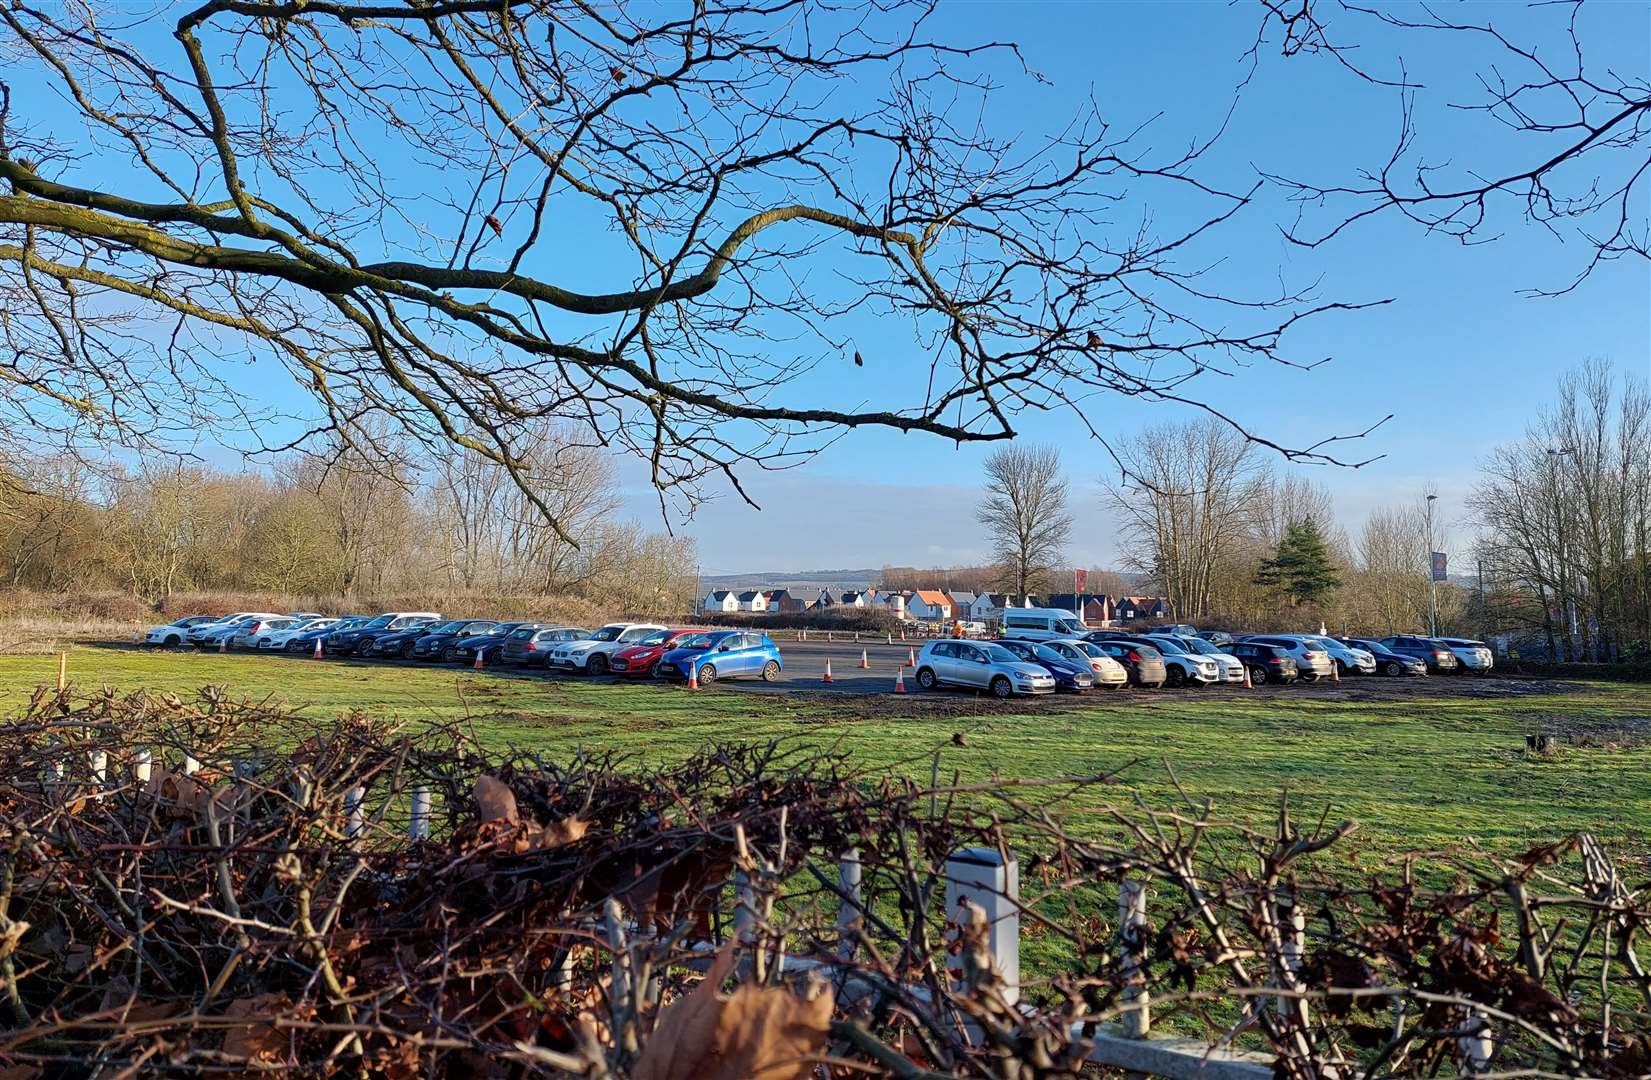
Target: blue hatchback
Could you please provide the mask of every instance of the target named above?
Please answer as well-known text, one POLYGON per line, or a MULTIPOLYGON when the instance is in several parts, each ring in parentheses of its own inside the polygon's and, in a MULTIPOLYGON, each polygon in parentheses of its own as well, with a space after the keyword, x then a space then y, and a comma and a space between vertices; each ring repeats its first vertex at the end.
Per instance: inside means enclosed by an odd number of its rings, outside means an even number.
POLYGON ((705 631, 681 639, 674 648, 664 653, 654 669, 657 678, 684 680, 696 669, 699 683, 709 683, 721 678, 755 676, 767 681, 774 681, 784 669, 779 649, 765 633, 739 631, 705 631))

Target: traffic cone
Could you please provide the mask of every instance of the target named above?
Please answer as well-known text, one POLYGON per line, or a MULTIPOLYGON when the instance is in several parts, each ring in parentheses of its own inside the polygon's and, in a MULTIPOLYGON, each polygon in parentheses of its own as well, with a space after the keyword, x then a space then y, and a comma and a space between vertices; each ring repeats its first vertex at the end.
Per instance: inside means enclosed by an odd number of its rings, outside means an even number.
POLYGON ((1244 665, 1244 671, 1243 686, 1248 689, 1253 689, 1253 684, 1251 676, 1251 671, 1248 665, 1244 665))
POLYGON ((824 683, 832 683, 831 660, 828 658, 826 662, 825 671, 823 679, 824 683))
POLYGON ((687 685, 689 690, 696 690, 700 689, 697 673, 698 666, 697 661, 691 661, 689 667, 687 685))
POLYGON ((909 650, 908 666, 915 668, 916 664, 915 657, 915 649, 913 648, 909 650))
POLYGON ((227 652, 227 648, 229 637, 227 634, 219 638, 220 642, 218 651, 222 654, 227 652))
POLYGON ((1340 665, 1332 661, 1332 681, 1339 684, 1340 680, 1340 665))
POLYGON ((869 664, 867 651, 863 649, 861 659, 859 665, 859 669, 869 669, 869 664))
POLYGON ((323 643, 322 638, 318 637, 315 642, 315 647, 313 655, 314 659, 319 659, 323 658, 323 643))
POLYGON ((892 646, 892 634, 891 632, 886 635, 887 640, 885 644, 892 646))
POLYGON ((903 667, 897 670, 896 683, 895 681, 894 693, 899 694, 904 694, 907 692, 905 688, 903 677, 903 667))
POLYGON ((474 670, 483 670, 485 666, 484 660, 485 650, 478 647, 473 665, 474 670))

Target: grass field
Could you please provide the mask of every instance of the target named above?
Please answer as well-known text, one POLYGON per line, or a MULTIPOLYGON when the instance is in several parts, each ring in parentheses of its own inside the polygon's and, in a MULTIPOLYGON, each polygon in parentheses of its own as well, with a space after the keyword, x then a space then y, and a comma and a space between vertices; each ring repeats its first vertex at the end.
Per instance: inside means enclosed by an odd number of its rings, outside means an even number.
MULTIPOLYGON (((1079 817, 1103 797, 1127 801, 1135 790, 1157 806, 1178 800, 1168 767, 1190 795, 1213 799, 1222 815, 1265 826, 1286 788, 1300 817, 1355 818, 1362 824, 1353 846, 1370 854, 1454 845, 1471 838, 1505 853, 1576 830, 1592 830, 1625 854, 1651 849, 1651 688, 1620 684, 1498 682, 1506 693, 1460 680, 1402 684, 1330 697, 1283 690, 1170 693, 1069 703, 1002 706, 956 694, 865 697, 754 694, 721 687, 692 694, 679 687, 556 681, 449 669, 83 647, 70 652, 70 679, 81 686, 193 693, 207 684, 223 684, 239 695, 273 699, 320 716, 358 709, 415 723, 466 718, 484 740, 553 754, 577 747, 618 748, 655 762, 680 758, 711 741, 781 738, 844 747, 864 767, 898 769, 926 779, 936 749, 947 773, 957 768, 965 779, 1070 775, 1123 769, 1126 790, 1100 789, 1069 809, 1079 817), (1527 753, 1523 736, 1541 730, 1568 734, 1548 756, 1527 753)), ((0 656, 0 703, 11 706, 56 675, 56 657, 0 656)))

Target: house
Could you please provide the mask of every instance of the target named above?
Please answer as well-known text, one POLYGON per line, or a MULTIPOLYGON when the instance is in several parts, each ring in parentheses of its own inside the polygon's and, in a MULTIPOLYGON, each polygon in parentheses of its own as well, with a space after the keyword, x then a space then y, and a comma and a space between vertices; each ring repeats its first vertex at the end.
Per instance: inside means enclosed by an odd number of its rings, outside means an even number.
POLYGON ((870 606, 875 602, 876 596, 875 591, 867 590, 859 591, 846 591, 841 594, 840 603, 844 606, 859 608, 864 608, 870 606))
POLYGON ((744 612, 762 612, 767 610, 767 596, 764 592, 752 590, 739 593, 737 597, 738 606, 737 610, 744 612))
POLYGON ((821 589, 817 597, 806 606, 811 610, 823 611, 836 606, 837 601, 830 589, 821 589))
POLYGON ((1114 620, 1119 623, 1171 618, 1173 610, 1167 599, 1159 597, 1136 596, 1120 597, 1114 608, 1114 620))
POLYGON ((701 603, 701 611, 706 613, 719 612, 734 612, 740 610, 739 601, 731 590, 714 590, 705 596, 701 603))
POLYGON ((886 610, 896 618, 903 619, 907 617, 907 610, 908 594, 898 591, 891 590, 878 593, 875 603, 886 610))
POLYGON ((953 618, 953 610, 950 599, 945 593, 937 590, 916 590, 907 602, 907 611, 911 618, 928 621, 944 621, 953 618))
POLYGON ((795 595, 788 589, 777 589, 767 593, 765 597, 767 610, 784 613, 799 613, 804 610, 805 604, 803 600, 795 595))
POLYGON ((965 590, 951 590, 947 593, 951 601, 954 617, 958 619, 972 619, 971 612, 977 595, 973 591, 965 590))
POLYGON ((1048 597, 1047 606, 1075 612, 1086 625, 1095 626, 1109 625, 1115 620, 1114 612, 1115 604, 1112 598, 1103 594, 1053 594, 1048 597))
POLYGON ((1036 596, 998 593, 979 593, 969 608, 969 619, 993 625, 1000 621, 1005 607, 1033 607, 1042 606, 1036 596))

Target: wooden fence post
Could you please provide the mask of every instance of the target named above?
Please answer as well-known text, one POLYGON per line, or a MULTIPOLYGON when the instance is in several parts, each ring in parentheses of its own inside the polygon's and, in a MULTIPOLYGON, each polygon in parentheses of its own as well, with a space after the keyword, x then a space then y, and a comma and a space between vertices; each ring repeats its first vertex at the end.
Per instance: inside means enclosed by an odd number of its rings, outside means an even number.
MULTIPOLYGON (((1004 999, 1011 1004, 1018 1000, 1020 976, 1019 945, 1019 862, 994 848, 972 847, 956 851, 946 862, 946 910, 949 918, 954 916, 965 898, 985 911, 988 924, 988 940, 1003 987, 1004 999)), ((961 967, 961 958, 948 958, 948 967, 961 967)))
POLYGON ((1122 998, 1129 1010, 1121 1017, 1121 1026, 1125 1035, 1131 1038, 1146 1038, 1150 1032, 1150 994, 1146 987, 1142 968, 1146 929, 1146 887, 1141 883, 1125 879, 1119 882, 1119 910, 1118 927, 1122 948, 1121 970, 1125 980, 1122 998))
POLYGON ((428 839, 430 832, 430 819, 432 804, 432 797, 429 787, 421 785, 415 788, 412 794, 411 809, 409 824, 409 838, 416 841, 428 839))
POLYGON ((862 878, 863 872, 859 848, 850 848, 841 855, 838 868, 839 908, 837 923, 839 945, 838 954, 842 960, 851 961, 857 952, 856 936, 862 926, 863 904, 862 878))

